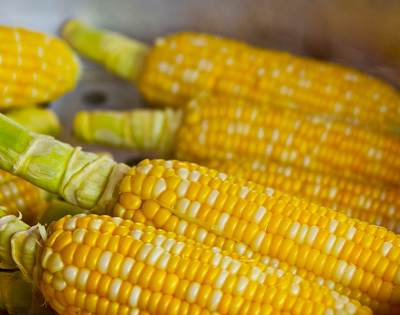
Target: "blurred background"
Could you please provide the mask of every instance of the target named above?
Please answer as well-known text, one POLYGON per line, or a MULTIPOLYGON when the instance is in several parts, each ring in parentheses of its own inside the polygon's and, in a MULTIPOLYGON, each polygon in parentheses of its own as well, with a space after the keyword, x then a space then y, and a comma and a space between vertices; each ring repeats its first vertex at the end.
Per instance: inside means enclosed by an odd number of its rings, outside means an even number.
MULTIPOLYGON (((200 1, 188 0, 109 0, 60 0, 56 1, 44 0, 0 0, 0 23, 4 25, 25 27, 57 35, 62 24, 69 19, 78 18, 94 26, 120 32, 150 44, 158 37, 175 32, 187 30, 210 33, 243 40, 253 45, 288 51, 295 54, 327 60, 349 66, 381 78, 400 90, 400 1, 391 0, 385 1, 359 0, 350 1, 342 0, 299 0, 295 1, 267 0, 204 0, 200 1)), ((77 145, 71 136, 72 120, 76 112, 81 109, 126 109, 145 105, 138 94, 134 86, 117 78, 98 66, 81 57, 84 67, 82 78, 76 88, 50 105, 59 115, 64 128, 59 139, 77 145)), ((145 157, 127 150, 111 149, 117 161, 126 162, 145 157)), ((103 149, 93 146, 83 146, 89 150, 99 150, 103 149)))

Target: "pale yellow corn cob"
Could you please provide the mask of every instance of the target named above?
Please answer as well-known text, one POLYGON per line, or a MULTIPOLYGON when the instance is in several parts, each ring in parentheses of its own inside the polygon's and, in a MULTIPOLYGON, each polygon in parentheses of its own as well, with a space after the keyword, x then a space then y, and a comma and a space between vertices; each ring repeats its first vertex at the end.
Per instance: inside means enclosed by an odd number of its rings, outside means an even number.
POLYGON ((400 117, 400 97, 398 92, 381 80, 344 66, 292 55, 288 53, 250 46, 240 41, 203 34, 185 32, 172 35, 156 40, 155 45, 151 48, 121 35, 93 28, 77 20, 72 20, 65 24, 63 31, 64 38, 79 52, 92 59, 103 64, 109 69, 126 79, 136 82, 141 94, 149 103, 161 106, 175 107, 184 107, 188 101, 202 92, 206 92, 226 97, 233 97, 263 104, 287 108, 297 108, 308 113, 325 113, 334 115, 350 121, 374 126, 384 129, 393 129, 399 131, 400 117))
POLYGON ((20 107, 31 106, 43 103, 47 103, 56 99, 63 94, 71 90, 75 85, 79 72, 79 67, 78 60, 64 41, 49 35, 17 27, 0 26, 0 111, 12 107, 20 107))
POLYGON ((400 188, 397 186, 390 186, 376 185, 366 182, 352 180, 322 172, 316 172, 294 167, 283 167, 276 163, 270 162, 266 163, 242 161, 211 160, 213 161, 202 161, 201 164, 233 176, 255 182, 265 186, 301 197, 316 203, 333 209, 354 218, 374 224, 379 226, 383 226, 397 233, 400 233, 400 201, 398 197, 400 194, 400 188))
POLYGON ((352 126, 342 121, 334 120, 322 115, 310 115, 294 110, 268 107, 238 99, 205 95, 201 95, 190 102, 184 111, 160 110, 138 110, 114 112, 99 111, 90 113, 82 112, 77 115, 74 124, 74 133, 79 141, 119 146, 139 150, 150 150, 166 154, 173 154, 176 158, 187 161, 220 160, 241 160, 251 161, 258 160, 263 163, 275 162, 283 166, 300 167, 314 171, 331 173, 344 177, 376 183, 385 183, 395 185, 400 184, 400 136, 367 128, 358 125, 352 126))
POLYGON ((30 229, 11 216, 0 218, 3 239, 11 243, 11 250, 0 244, 2 260, 12 259, 10 251, 14 251, 13 262, 39 285, 46 300, 60 314, 97 314, 101 315, 144 314, 170 315, 187 314, 193 315, 236 314, 268 315, 282 313, 297 315, 349 314, 362 315, 372 314, 371 310, 361 304, 325 287, 254 261, 197 243, 193 240, 127 220, 104 216, 83 215, 67 216, 52 224, 46 232, 40 224, 30 229), (33 248, 26 244, 37 241, 33 248))

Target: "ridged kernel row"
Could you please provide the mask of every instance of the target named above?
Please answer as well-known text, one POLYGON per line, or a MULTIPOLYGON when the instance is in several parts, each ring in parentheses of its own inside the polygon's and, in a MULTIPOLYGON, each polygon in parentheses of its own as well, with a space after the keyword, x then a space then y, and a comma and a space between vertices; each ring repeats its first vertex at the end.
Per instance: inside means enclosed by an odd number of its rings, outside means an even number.
POLYGON ((368 314, 368 310, 359 303, 315 283, 310 283, 300 277, 246 258, 237 254, 231 255, 217 248, 213 248, 176 234, 119 218, 83 214, 72 217, 68 216, 51 225, 48 239, 45 243, 41 263, 44 272, 41 286, 43 293, 52 306, 60 313, 85 312, 103 314, 138 314, 142 309, 152 314, 209 314, 216 312, 223 314, 234 313, 245 313, 250 310, 256 314, 268 314, 275 310, 301 312, 311 310, 313 314, 344 312, 351 314, 368 314))
POLYGON ((365 303, 376 300, 383 305, 389 304, 394 308, 400 304, 396 291, 400 284, 399 258, 400 254, 399 239, 397 235, 381 227, 373 226, 327 208, 321 207, 298 198, 250 182, 248 188, 246 180, 238 180, 221 173, 208 174, 206 169, 189 171, 195 167, 193 163, 181 168, 182 162, 156 160, 153 164, 146 160, 130 171, 120 186, 120 194, 119 202, 114 209, 114 214, 129 219, 142 218, 140 222, 190 237, 202 242, 206 241, 212 246, 218 246, 231 251, 237 251, 238 246, 248 247, 242 253, 250 258, 248 251, 275 258, 292 266, 310 271, 316 276, 355 290, 359 290, 370 298, 365 303), (136 210, 129 208, 128 198, 136 200, 135 204, 136 210), (230 242, 231 246, 224 248, 225 242, 230 242), (186 229, 196 232, 186 234, 186 229), (137 211, 141 215, 134 216, 137 211), (235 242, 242 242, 242 246, 235 242), (148 181, 152 183, 145 186, 148 181))
POLYGON ((175 154, 178 159, 198 162, 215 159, 224 160, 236 160, 240 159, 251 161, 258 160, 264 163, 271 161, 284 166, 302 167, 313 171, 333 173, 342 177, 353 178, 396 185, 400 182, 400 137, 391 133, 386 133, 356 125, 350 126, 342 121, 311 115, 297 111, 253 104, 241 100, 221 98, 214 96, 202 96, 192 101, 185 112, 181 125, 177 132, 175 154))

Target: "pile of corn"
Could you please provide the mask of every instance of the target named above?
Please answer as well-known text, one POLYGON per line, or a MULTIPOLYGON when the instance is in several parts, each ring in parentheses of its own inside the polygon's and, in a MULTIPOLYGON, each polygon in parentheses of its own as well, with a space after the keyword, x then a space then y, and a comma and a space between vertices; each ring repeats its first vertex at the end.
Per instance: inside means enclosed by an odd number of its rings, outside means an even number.
MULTIPOLYGON (((0 187, 0 206, 6 206, 6 212, 0 210, 0 269, 19 269, 30 284, 35 284, 53 310, 60 314, 102 314, 107 315, 160 314, 267 314, 400 314, 400 203, 398 199, 400 176, 400 95, 386 83, 349 68, 249 46, 240 42, 201 34, 183 33, 160 39, 151 47, 116 34, 94 29, 77 21, 71 21, 63 26, 63 36, 78 52, 103 64, 122 77, 136 82, 141 93, 150 104, 165 108, 124 112, 81 112, 76 117, 73 134, 81 141, 155 152, 174 159, 145 160, 131 168, 104 155, 87 152, 43 135, 42 130, 28 130, 26 120, 0 114, 0 187), (15 214, 24 210, 37 193, 26 191, 27 200, 17 194, 25 184, 45 190, 86 211, 75 215, 64 215, 47 226, 22 222, 15 214)), ((79 71, 79 62, 63 41, 30 31, 3 27, 0 36, 6 44, 0 50, 0 70, 5 81, 2 103, 4 108, 47 103, 74 87, 79 71)), ((22 218, 35 215, 32 207, 22 218)))

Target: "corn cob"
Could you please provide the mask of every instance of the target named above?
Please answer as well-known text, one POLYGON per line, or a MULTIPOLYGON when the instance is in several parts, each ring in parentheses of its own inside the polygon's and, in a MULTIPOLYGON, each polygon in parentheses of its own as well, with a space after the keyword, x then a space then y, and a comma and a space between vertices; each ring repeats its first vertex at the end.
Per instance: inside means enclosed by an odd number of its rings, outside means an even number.
POLYGON ((19 267, 26 276, 34 280, 51 306, 60 314, 191 314, 195 315, 218 314, 277 314, 283 312, 290 314, 372 314, 371 310, 357 302, 328 289, 308 282, 300 277, 246 259, 238 255, 231 255, 185 238, 126 220, 104 216, 82 214, 74 216, 67 216, 51 224, 46 232, 40 224, 30 229, 13 216, 3 216, 1 220, 2 238, 9 244, 1 246, 2 261, 8 261, 19 267), (33 241, 35 246, 29 246, 33 241))
POLYGON ((400 236, 384 228, 371 225, 324 207, 318 206, 300 198, 240 179, 191 163, 157 160, 151 162, 144 161, 132 169, 125 165, 91 153, 87 153, 51 138, 35 134, 0 115, 0 132, 7 134, 7 138, 0 138, 0 167, 10 171, 37 185, 61 196, 67 201, 96 213, 108 214, 163 229, 232 253, 242 254, 254 260, 280 265, 284 270, 305 276, 307 280, 339 289, 345 295, 360 301, 361 305, 369 306, 375 314, 396 314, 400 307, 400 236), (14 141, 18 134, 19 144, 14 141))
POLYGON ((160 106, 177 107, 184 107, 188 101, 202 92, 206 92, 223 96, 241 98, 254 102, 287 108, 298 108, 309 113, 327 113, 349 120, 382 128, 398 130, 400 119, 400 95, 385 82, 352 69, 338 65, 312 59, 293 56, 288 53, 252 47, 238 41, 204 34, 188 33, 180 33, 156 40, 153 49, 129 38, 118 34, 96 29, 76 20, 72 20, 65 24, 62 31, 64 37, 78 52, 102 64, 125 79, 137 83, 138 89, 149 103, 160 106))
POLYGON ((32 184, 20 178, 2 170, 0 170, 0 206, 6 207, 9 214, 17 214, 20 212, 24 221, 29 224, 36 224, 47 207, 47 199, 49 195, 47 192, 32 184))
MULTIPOLYGON (((228 160, 204 160, 205 154, 211 154, 221 152, 221 146, 213 146, 212 138, 202 147, 203 151, 196 149, 196 137, 190 139, 193 141, 189 147, 189 135, 197 130, 200 134, 199 127, 206 125, 215 127, 214 139, 218 139, 221 145, 224 141, 223 132, 217 129, 224 119, 220 116, 208 119, 206 115, 212 111, 213 106, 202 107, 203 100, 196 107, 199 112, 204 112, 200 121, 193 118, 189 113, 180 128, 185 125, 184 131, 179 130, 181 120, 180 114, 169 109, 163 110, 146 110, 140 109, 127 112, 117 111, 103 111, 79 112, 76 116, 74 126, 74 134, 76 139, 82 142, 129 148, 144 151, 155 151, 166 156, 173 155, 174 144, 178 142, 173 138, 178 129, 181 135, 183 144, 177 144, 177 153, 180 158, 202 163, 224 173, 231 174, 238 178, 254 181, 265 186, 303 197, 311 201, 334 209, 340 212, 370 223, 384 226, 400 234, 400 212, 395 210, 400 208, 400 204, 396 197, 400 192, 396 186, 373 185, 369 182, 358 181, 320 171, 317 172, 298 167, 285 167, 273 162, 264 163, 250 162, 250 155, 247 160, 232 159, 228 160), (193 122, 197 120, 197 125, 192 128, 193 122)), ((231 123, 246 125, 246 121, 238 122, 232 117, 231 123)), ((281 121, 275 121, 275 126, 281 125, 281 121)), ((225 109, 224 105, 220 106, 221 110, 225 109)), ((243 137, 241 143, 247 142, 243 137)), ((265 118, 267 113, 261 113, 265 118)))
POLYGON ((164 111, 136 110, 127 113, 103 112, 91 114, 84 112, 77 115, 73 132, 80 141, 122 146, 140 150, 155 150, 169 153, 173 152, 177 159, 192 161, 199 161, 216 159, 247 160, 258 160, 262 162, 276 162, 283 166, 302 167, 314 171, 335 173, 348 178, 398 185, 400 181, 400 136, 376 131, 319 116, 309 116, 297 111, 272 108, 249 103, 242 100, 230 99, 206 95, 202 95, 190 102, 184 113, 168 109, 164 111))
POLYGON ((396 197, 400 195, 400 189, 395 186, 389 186, 373 185, 367 182, 351 180, 338 176, 317 172, 309 171, 301 168, 289 167, 283 167, 276 163, 270 163, 266 164, 257 162, 216 160, 210 161, 202 161, 202 165, 218 170, 218 171, 254 182, 258 184, 298 196, 321 205, 331 208, 339 212, 369 223, 384 227, 397 233, 400 233, 400 200, 396 197))
POLYGON ((44 297, 33 282, 26 279, 19 270, 11 271, 0 270, 0 311, 6 312, 3 314, 12 315, 55 315, 56 313, 49 305, 45 303, 44 297))
POLYGON ((0 41, 2 44, 0 48, 0 109, 4 109, 14 107, 20 107, 31 106, 36 104, 47 103, 56 99, 73 88, 79 75, 79 67, 78 60, 74 54, 63 40, 55 38, 49 35, 21 28, 0 26, 0 41))
POLYGON ((6 111, 4 114, 18 123, 33 131, 37 133, 46 134, 55 137, 59 135, 61 131, 61 125, 58 116, 51 109, 45 108, 24 108, 22 109, 17 109, 6 111))

